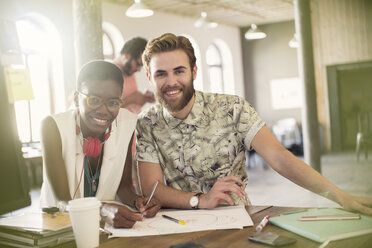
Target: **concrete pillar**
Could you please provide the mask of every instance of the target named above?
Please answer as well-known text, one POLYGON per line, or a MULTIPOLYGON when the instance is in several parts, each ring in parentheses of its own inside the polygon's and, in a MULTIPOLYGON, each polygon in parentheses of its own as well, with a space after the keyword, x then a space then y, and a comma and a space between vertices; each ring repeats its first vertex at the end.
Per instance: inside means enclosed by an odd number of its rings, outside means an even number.
POLYGON ((299 45, 298 52, 299 72, 301 80, 303 84, 304 94, 304 104, 302 112, 302 122, 304 146, 304 158, 306 162, 319 172, 321 172, 320 150, 318 118, 317 111, 315 77, 313 55, 312 38, 310 0, 294 0, 295 24, 296 32, 298 36, 300 47, 299 45))
POLYGON ((103 59, 102 36, 102 27, 101 4, 101 0, 73 0, 73 9, 75 44, 76 68, 78 72, 82 66, 87 62, 94 59, 103 59))

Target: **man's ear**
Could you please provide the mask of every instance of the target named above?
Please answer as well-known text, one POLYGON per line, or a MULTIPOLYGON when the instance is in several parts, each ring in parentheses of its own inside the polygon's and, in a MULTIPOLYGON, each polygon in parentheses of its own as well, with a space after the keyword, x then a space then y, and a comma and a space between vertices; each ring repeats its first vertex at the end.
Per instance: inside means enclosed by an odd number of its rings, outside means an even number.
POLYGON ((197 75, 197 69, 198 69, 196 64, 195 64, 193 69, 192 72, 193 76, 193 80, 195 80, 197 75))

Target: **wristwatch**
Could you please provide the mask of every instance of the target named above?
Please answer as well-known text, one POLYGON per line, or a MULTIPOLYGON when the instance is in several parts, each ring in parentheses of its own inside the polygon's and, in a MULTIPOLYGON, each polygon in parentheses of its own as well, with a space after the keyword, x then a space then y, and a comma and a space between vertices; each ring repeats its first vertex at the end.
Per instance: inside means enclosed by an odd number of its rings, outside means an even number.
POLYGON ((196 194, 190 198, 189 203, 192 209, 197 209, 199 204, 199 196, 203 193, 201 192, 200 192, 196 194))

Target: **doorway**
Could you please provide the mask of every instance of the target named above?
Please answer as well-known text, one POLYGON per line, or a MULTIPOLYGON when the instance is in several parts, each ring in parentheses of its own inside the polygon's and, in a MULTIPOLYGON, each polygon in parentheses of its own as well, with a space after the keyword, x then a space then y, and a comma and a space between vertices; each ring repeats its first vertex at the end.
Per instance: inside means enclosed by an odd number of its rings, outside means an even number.
POLYGON ((364 112, 372 109, 372 103, 371 99, 372 95, 372 61, 365 62, 353 63, 338 65, 327 66, 327 75, 328 79, 330 112, 331 130, 332 150, 337 152, 340 151, 354 150, 356 146, 356 137, 358 130, 358 123, 357 119, 358 113, 364 112))

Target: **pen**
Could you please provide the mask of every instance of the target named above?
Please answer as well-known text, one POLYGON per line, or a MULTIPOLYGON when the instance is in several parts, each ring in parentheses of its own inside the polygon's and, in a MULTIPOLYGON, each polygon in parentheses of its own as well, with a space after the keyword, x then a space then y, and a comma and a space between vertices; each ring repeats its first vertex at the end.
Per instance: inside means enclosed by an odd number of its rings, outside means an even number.
POLYGON ((184 225, 187 223, 183 220, 179 220, 172 217, 166 215, 162 215, 162 217, 167 219, 173 221, 182 225, 184 225))
POLYGON ((260 223, 256 226, 256 230, 257 232, 261 232, 262 230, 266 225, 267 224, 270 217, 269 215, 268 215, 264 217, 260 223))
POLYGON ((317 221, 334 220, 353 220, 360 219, 360 215, 358 214, 348 214, 344 215, 330 215, 312 216, 304 216, 300 217, 299 221, 317 221))
MULTIPOLYGON (((154 185, 151 193, 145 205, 145 206, 149 204, 149 203, 153 197, 154 194, 159 182, 159 180, 157 180, 154 185)), ((143 219, 144 215, 144 214, 142 213, 141 215, 143 219)))
POLYGON ((105 229, 100 227, 99 230, 109 235, 109 236, 112 235, 112 232, 109 231, 105 229))
POLYGON ((153 197, 154 194, 159 182, 159 181, 158 179, 154 185, 153 189, 145 205, 145 206, 150 202, 153 197))

